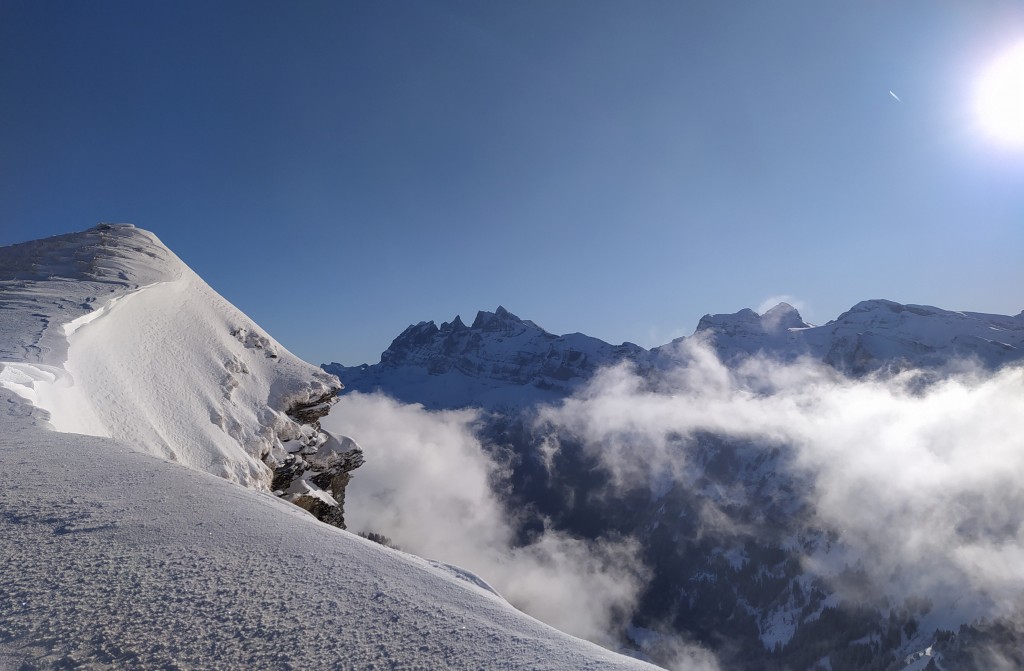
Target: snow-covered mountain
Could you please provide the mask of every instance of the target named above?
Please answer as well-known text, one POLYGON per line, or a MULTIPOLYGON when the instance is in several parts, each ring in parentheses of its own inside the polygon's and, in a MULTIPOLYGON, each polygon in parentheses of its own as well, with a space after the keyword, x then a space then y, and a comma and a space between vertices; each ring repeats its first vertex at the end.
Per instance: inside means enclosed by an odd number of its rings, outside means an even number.
POLYGON ((956 360, 970 360, 990 369, 1024 358, 1024 312, 1014 316, 952 311, 921 305, 905 305, 886 300, 870 300, 861 302, 821 327, 805 323, 793 307, 783 302, 760 316, 748 308, 733 314, 707 315, 701 319, 694 334, 709 337, 720 358, 727 362, 746 355, 762 353, 778 359, 791 360, 799 356, 810 356, 851 374, 861 374, 882 369, 943 367, 956 360))
POLYGON ((341 531, 339 500, 350 472, 363 458, 353 440, 329 434, 318 425, 342 387, 337 378, 299 360, 210 288, 152 234, 128 225, 101 225, 84 232, 0 248, 0 467, 7 483, 0 493, 0 668, 105 668, 543 669, 652 668, 557 631, 513 609, 478 578, 460 569, 397 552, 341 531), (336 525, 322 524, 293 503, 336 525))
POLYGON ((150 233, 125 225, 102 225, 85 232, 0 248, 4 345, 0 355, 0 385, 33 404, 37 422, 62 432, 108 437, 130 442, 141 450, 258 490, 279 489, 294 502, 343 527, 337 498, 343 498, 342 482, 361 461, 360 449, 349 438, 336 438, 321 430, 317 420, 326 414, 342 384, 335 378, 294 357, 215 292, 150 233))
POLYGON ((579 333, 555 336, 528 320, 524 321, 500 306, 493 312, 479 311, 471 326, 466 326, 459 316, 438 326, 432 321, 411 325, 397 337, 382 355, 380 364, 347 368, 334 363, 322 367, 331 373, 344 372, 347 383, 360 390, 383 389, 399 400, 421 403, 430 408, 453 408, 480 404, 485 407, 522 407, 563 397, 591 377, 599 367, 622 360, 638 360, 646 354, 642 347, 629 343, 615 346, 579 333))
POLYGON ((704 315, 692 335, 648 351, 630 342, 615 346, 579 333, 556 336, 500 307, 494 312, 480 311, 470 327, 457 316, 439 327, 431 320, 410 326, 395 339, 376 364, 348 367, 335 363, 322 365, 323 369, 344 379, 348 390, 367 391, 380 390, 402 401, 421 403, 430 408, 482 407, 488 409, 519 408, 563 398, 581 387, 598 369, 628 361, 643 371, 667 369, 679 363, 679 351, 686 342, 697 339, 709 344, 722 362, 733 363, 760 353, 785 362, 807 356, 857 376, 882 369, 933 368, 967 361, 989 368, 1024 359, 1024 312, 1014 316, 950 311, 927 306, 905 305, 885 300, 870 300, 859 303, 826 325, 814 326, 805 322, 795 308, 783 302, 761 315, 748 308, 729 314, 704 315))

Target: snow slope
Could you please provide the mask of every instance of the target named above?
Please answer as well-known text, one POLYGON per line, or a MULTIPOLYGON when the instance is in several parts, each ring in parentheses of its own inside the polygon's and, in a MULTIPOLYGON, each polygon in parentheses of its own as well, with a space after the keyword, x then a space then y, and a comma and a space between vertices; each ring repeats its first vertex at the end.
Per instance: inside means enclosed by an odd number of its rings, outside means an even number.
POLYGON ((209 288, 151 234, 128 226, 101 226, 85 232, 0 249, 0 463, 5 479, 0 505, 0 668, 167 669, 480 669, 546 669, 653 668, 556 631, 519 612, 468 573, 390 550, 319 522, 299 508, 267 493, 270 472, 264 460, 291 440, 312 439, 309 428, 284 413, 290 406, 314 404, 338 388, 337 380, 296 359, 209 288))
MULTIPOLYGON (((287 502, 134 450, 130 444, 111 439, 48 432, 8 413, 0 421, 0 458, 8 485, 0 491, 0 637, 0 669, 6 656, 14 668, 144 669, 545 669, 654 668, 568 636, 527 617, 472 581, 418 558, 388 549, 319 522, 287 502)), ((4 407, 15 405, 9 391, 0 391, 4 407)))
POLYGON ((268 465, 286 454, 283 443, 300 438, 304 429, 285 414, 290 407, 310 403, 341 388, 337 379, 295 358, 209 287, 150 233, 125 225, 106 225, 83 232, 0 249, 0 311, 5 344, 0 353, 0 384, 44 410, 38 417, 59 431, 111 437, 129 441, 145 451, 255 488, 268 489, 272 473, 268 465))

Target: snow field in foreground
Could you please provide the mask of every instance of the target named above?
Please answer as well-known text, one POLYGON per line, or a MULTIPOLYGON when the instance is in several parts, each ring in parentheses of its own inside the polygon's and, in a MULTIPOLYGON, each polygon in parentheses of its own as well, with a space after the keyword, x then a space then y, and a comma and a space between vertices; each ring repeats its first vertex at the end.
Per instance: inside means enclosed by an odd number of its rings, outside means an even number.
MULTIPOLYGON (((653 668, 556 631, 517 611, 495 595, 421 559, 392 551, 318 522, 303 511, 276 498, 133 451, 115 440, 42 431, 8 415, 1 418, 0 460, 11 485, 0 491, 0 584, 0 665, 5 656, 28 663, 27 668, 235 668, 296 669, 548 669, 653 668)), ((2 392, 5 407, 19 402, 2 392)))

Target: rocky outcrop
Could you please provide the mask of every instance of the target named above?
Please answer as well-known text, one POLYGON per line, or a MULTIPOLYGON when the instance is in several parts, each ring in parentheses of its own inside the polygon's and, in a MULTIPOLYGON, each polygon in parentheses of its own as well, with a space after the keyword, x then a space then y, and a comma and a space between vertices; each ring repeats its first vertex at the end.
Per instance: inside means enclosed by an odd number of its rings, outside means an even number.
POLYGON ((336 402, 338 393, 343 387, 329 389, 321 395, 307 403, 293 405, 287 412, 288 416, 301 424, 314 426, 318 431, 322 431, 319 420, 328 414, 332 405, 336 402))
POLYGON ((298 426, 299 430, 292 439, 281 443, 287 455, 270 463, 273 473, 271 488, 274 493, 306 510, 322 521, 342 529, 346 528, 344 517, 345 490, 351 478, 350 473, 364 463, 363 452, 357 443, 347 436, 335 436, 322 429, 319 420, 326 415, 337 398, 340 387, 331 389, 322 395, 301 403, 294 403, 286 413, 298 426))

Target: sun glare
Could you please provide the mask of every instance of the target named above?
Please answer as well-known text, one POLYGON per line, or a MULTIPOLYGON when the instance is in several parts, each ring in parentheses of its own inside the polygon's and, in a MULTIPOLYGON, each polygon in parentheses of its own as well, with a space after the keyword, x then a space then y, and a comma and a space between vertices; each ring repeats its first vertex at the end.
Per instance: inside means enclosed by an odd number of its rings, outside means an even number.
POLYGON ((989 134, 1000 141, 1017 146, 1024 147, 1024 41, 1009 50, 996 59, 983 74, 979 82, 975 101, 978 118, 983 129, 989 134))

